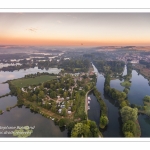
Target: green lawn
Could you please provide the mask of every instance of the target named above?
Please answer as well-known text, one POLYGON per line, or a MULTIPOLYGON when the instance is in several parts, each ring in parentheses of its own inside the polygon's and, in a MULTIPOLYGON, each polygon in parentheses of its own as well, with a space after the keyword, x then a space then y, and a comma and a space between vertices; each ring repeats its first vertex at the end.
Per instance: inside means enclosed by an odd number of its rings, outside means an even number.
POLYGON ((26 87, 32 85, 37 85, 44 82, 49 81, 53 79, 56 79, 58 77, 54 76, 46 75, 42 75, 34 78, 24 78, 12 80, 11 83, 17 87, 22 88, 22 87, 26 87))

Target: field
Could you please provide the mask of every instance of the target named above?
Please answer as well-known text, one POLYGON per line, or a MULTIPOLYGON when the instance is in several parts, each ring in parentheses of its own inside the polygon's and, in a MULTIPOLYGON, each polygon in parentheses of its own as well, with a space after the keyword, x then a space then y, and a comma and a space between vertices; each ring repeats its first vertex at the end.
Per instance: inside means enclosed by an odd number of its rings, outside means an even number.
POLYGON ((46 75, 42 75, 34 78, 24 78, 12 80, 11 83, 17 87, 22 88, 22 87, 26 87, 32 85, 37 85, 44 82, 49 81, 53 79, 56 79, 58 77, 54 76, 46 75))

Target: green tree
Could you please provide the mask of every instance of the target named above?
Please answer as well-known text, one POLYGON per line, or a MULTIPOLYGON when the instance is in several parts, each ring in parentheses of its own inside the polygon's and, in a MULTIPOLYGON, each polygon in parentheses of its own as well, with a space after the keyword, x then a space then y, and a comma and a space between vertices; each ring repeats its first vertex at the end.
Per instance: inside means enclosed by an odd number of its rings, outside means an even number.
POLYGON ((2 109, 1 111, 0 109, 0 115, 3 113, 2 109))
POLYGON ((56 92, 54 91, 53 90, 50 94, 51 99, 52 98, 56 98, 56 92))
POLYGON ((40 91, 38 95, 39 100, 40 99, 43 99, 44 97, 44 92, 42 91, 40 91))
POLYGON ((132 120, 129 120, 123 124, 123 127, 122 129, 124 134, 125 134, 125 136, 129 136, 130 135, 131 136, 131 134, 129 134, 129 133, 132 133, 133 136, 135 136, 136 133, 136 125, 135 122, 133 122, 132 120), (127 133, 128 133, 128 134, 127 133), (127 135, 126 135, 127 134, 127 135))
POLYGON ((62 108, 61 114, 62 116, 66 116, 67 115, 66 110, 66 108, 62 108))
POLYGON ((63 97, 65 98, 69 95, 68 94, 66 91, 63 93, 63 97))
POLYGON ((63 127, 65 124, 66 123, 64 118, 61 118, 58 122, 59 127, 63 127))
POLYGON ((125 121, 131 120, 136 121, 137 120, 137 116, 138 110, 137 108, 132 108, 128 106, 124 106, 120 111, 122 119, 123 122, 127 122, 125 121))
POLYGON ((126 101, 122 101, 120 105, 121 105, 121 107, 127 106, 127 105, 126 101))
POLYGON ((101 116, 100 119, 100 128, 103 128, 101 129, 105 128, 105 127, 108 123, 109 122, 107 116, 101 116))
POLYGON ((34 94, 32 97, 32 101, 36 101, 37 100, 37 96, 34 94))
POLYGON ((125 137, 134 137, 133 133, 129 132, 124 132, 125 137))
POLYGON ((143 100, 147 102, 150 102, 150 96, 146 95, 143 100))

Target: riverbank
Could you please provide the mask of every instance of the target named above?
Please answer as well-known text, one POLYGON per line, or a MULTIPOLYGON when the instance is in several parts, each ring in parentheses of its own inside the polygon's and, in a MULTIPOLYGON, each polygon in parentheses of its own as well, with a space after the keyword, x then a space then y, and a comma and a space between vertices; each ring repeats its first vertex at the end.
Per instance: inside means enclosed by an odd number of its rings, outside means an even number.
POLYGON ((134 68, 138 73, 142 75, 149 81, 150 81, 150 69, 146 68, 146 66, 145 65, 137 64, 133 66, 133 70, 134 68))
POLYGON ((11 95, 10 93, 10 92, 3 95, 0 96, 0 98, 11 95))

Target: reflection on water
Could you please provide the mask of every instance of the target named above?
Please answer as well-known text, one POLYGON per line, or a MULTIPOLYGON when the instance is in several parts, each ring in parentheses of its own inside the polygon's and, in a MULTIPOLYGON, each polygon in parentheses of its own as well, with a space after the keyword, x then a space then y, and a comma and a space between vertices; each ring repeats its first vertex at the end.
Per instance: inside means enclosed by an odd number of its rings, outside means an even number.
POLYGON ((132 76, 131 80, 132 82, 129 93, 128 94, 128 98, 130 102, 130 103, 139 105, 143 105, 143 100, 141 99, 143 99, 145 95, 150 95, 150 86, 148 84, 148 80, 143 77, 142 75, 138 75, 138 74, 134 69, 132 72, 132 76))
POLYGON ((91 98, 90 104, 87 104, 90 106, 90 110, 88 110, 88 118, 93 121, 95 121, 98 127, 99 127, 100 113, 100 105, 96 98, 91 91, 88 96, 91 98))
POLYGON ((16 103, 17 105, 17 97, 15 96, 9 96, 11 95, 4 97, 0 98, 0 110, 1 110, 5 111, 7 107, 11 107, 15 105, 16 103))
POLYGON ((9 86, 6 82, 5 84, 0 83, 0 96, 4 95, 5 94, 10 92, 9 86))
MULTIPOLYGON (((121 129, 122 125, 121 118, 119 112, 119 105, 116 101, 112 99, 108 96, 104 94, 104 82, 105 78, 101 75, 99 73, 97 80, 97 85, 96 83, 97 88, 101 93, 101 95, 106 104, 108 108, 108 113, 109 123, 107 127, 103 130, 101 130, 105 138, 106 137, 123 137, 123 135, 121 129)), ((131 103, 139 105, 143 105, 143 99, 145 95, 150 95, 150 87, 148 84, 148 80, 143 77, 142 75, 138 75, 138 74, 134 69, 132 72, 131 85, 130 90, 128 95, 128 99, 130 102, 131 103)), ((141 129, 141 137, 150 137, 150 117, 140 114, 138 118, 141 129)), ((120 83, 124 81, 121 81, 117 79, 112 81, 111 81, 110 85, 111 87, 121 91, 125 88, 120 85, 120 83)), ((123 75, 126 75, 126 67, 125 69, 123 75)), ((94 66, 95 71, 97 71, 95 67, 94 66)), ((96 107, 95 109, 97 109, 96 107)))
MULTIPOLYGON (((6 112, 2 115, 0 115, 0 126, 20 126, 28 126, 35 127, 32 134, 31 133, 31 137, 67 137, 67 131, 66 129, 62 129, 60 130, 59 126, 55 126, 54 122, 51 120, 46 118, 39 114, 33 113, 31 113, 30 109, 26 108, 24 106, 21 108, 16 107, 12 109, 11 110, 10 112, 6 112)), ((0 137, 12 137, 12 135, 6 134, 7 135, 1 134, 0 133, 0 137)), ((2 131, 1 129, 0 132, 2 131)))
MULTIPOLYGON (((7 97, 0 98, 0 109, 4 110, 5 112, 1 115, 0 116, 0 126, 35 126, 35 130, 34 128, 32 135, 31 133, 31 137, 67 137, 67 131, 64 126, 64 128, 59 128, 59 126, 56 126, 53 121, 44 117, 39 114, 34 112, 27 108, 26 108, 23 106, 13 108, 9 111, 5 111, 6 109, 6 107, 14 106, 16 104, 17 100, 18 99, 14 96, 5 96, 7 97)), ((8 72, 9 71, 3 72, 5 71, 0 71, 0 96, 10 92, 8 84, 3 84, 1 83, 11 79, 14 79, 23 77, 28 74, 33 74, 39 72, 47 72, 56 74, 60 72, 62 70, 57 68, 44 69, 42 70, 37 67, 34 68, 32 68, 24 70, 23 69, 18 71, 8 72)), ((12 134, 1 134, 0 133, 0 137, 12 137, 12 134)), ((1 133, 1 129, 0 132, 1 133)))
POLYGON ((110 87, 113 88, 118 89, 116 90, 123 91, 124 89, 124 87, 119 84, 123 82, 123 81, 118 80, 120 79, 114 79, 116 80, 111 80, 110 83, 110 87))
POLYGON ((150 137, 150 117, 146 116, 147 115, 140 114, 138 117, 139 122, 141 129, 141 137, 150 137))
POLYGON ((7 81, 7 80, 19 78, 23 77, 28 74, 33 74, 39 72, 41 73, 44 72, 52 73, 57 74, 61 71, 61 69, 55 68, 49 68, 48 70, 44 69, 43 70, 39 69, 37 68, 39 67, 33 67, 35 68, 31 68, 24 70, 25 69, 18 70, 20 71, 16 70, 12 72, 6 71, 7 72, 1 71, 0 72, 0 83, 7 81))

